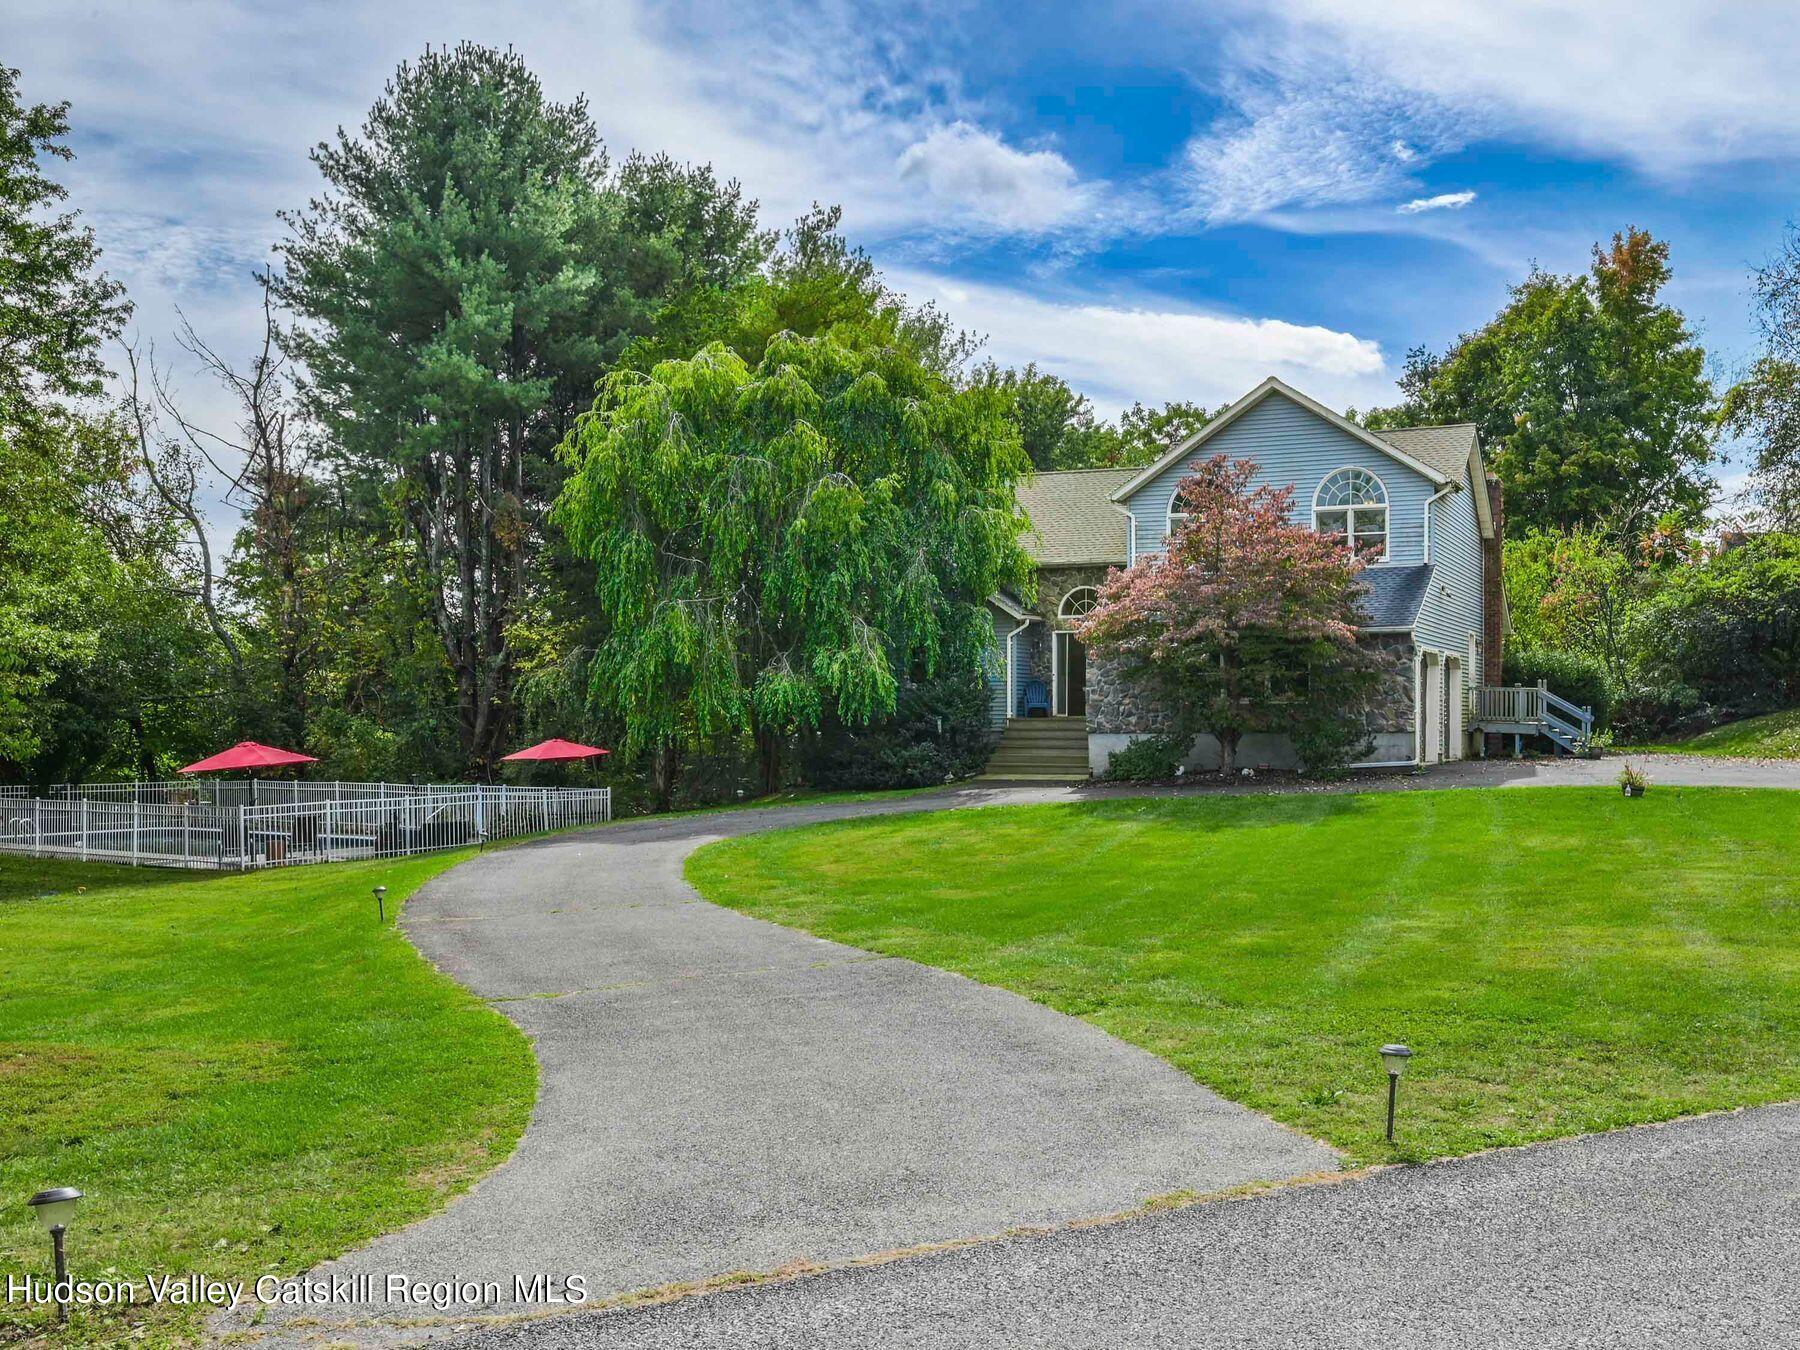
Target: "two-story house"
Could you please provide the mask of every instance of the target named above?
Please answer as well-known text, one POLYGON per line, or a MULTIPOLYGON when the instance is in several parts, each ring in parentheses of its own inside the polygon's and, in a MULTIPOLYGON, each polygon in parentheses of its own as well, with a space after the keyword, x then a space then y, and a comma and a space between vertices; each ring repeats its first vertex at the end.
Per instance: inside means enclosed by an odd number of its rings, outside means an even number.
MULTIPOLYGON (((1276 378, 1271 377, 1149 467, 1040 473, 1021 488, 1020 500, 1034 527, 1027 541, 1038 563, 1038 599, 1029 607, 1006 595, 991 601, 997 644, 991 682, 991 719, 1004 736, 991 773, 1002 776, 1070 776, 1104 772, 1110 755, 1137 737, 1167 728, 1167 712, 1114 676, 1072 632, 1109 570, 1161 549, 1174 524, 1169 508, 1176 486, 1196 460, 1220 454, 1257 463, 1260 483, 1293 487, 1295 519, 1343 540, 1367 561, 1362 641, 1383 655, 1389 676, 1370 706, 1345 711, 1363 721, 1372 741, 1368 765, 1413 765, 1463 757, 1475 748, 1469 691, 1498 680, 1505 615, 1499 564, 1500 485, 1486 473, 1473 425, 1433 426, 1374 432, 1358 426, 1276 378)), ((1249 736, 1240 748, 1241 763, 1288 767, 1294 758, 1283 737, 1249 736)), ((1195 768, 1217 766, 1217 744, 1202 736, 1189 762, 1195 768)))

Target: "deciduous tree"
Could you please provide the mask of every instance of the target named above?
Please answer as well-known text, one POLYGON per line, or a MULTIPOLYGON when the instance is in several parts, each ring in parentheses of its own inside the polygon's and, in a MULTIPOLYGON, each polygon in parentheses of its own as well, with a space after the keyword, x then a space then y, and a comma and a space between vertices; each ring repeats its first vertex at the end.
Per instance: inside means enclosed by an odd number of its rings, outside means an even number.
POLYGON ((902 345, 851 346, 848 333, 815 338, 778 334, 755 367, 720 342, 694 356, 608 376, 599 401, 566 447, 573 471, 555 516, 594 568, 605 631, 590 669, 593 699, 623 721, 627 750, 648 749, 658 757, 657 792, 666 804, 678 755, 718 737, 754 736, 767 786, 778 786, 786 742, 828 711, 852 725, 892 711, 902 674, 975 667, 993 639, 983 602, 998 589, 1027 587, 1030 574, 1013 487, 1027 468, 1003 397, 992 389, 960 389, 902 345))
POLYGON ((1764 525, 1784 531, 1800 530, 1800 228, 1790 224, 1778 253, 1753 274, 1753 288, 1763 347, 1745 377, 1730 389, 1723 403, 1721 421, 1727 431, 1748 441, 1752 453, 1750 495, 1764 525))
POLYGON ((757 262, 767 246, 737 188, 662 161, 634 160, 613 177, 584 102, 552 103, 516 54, 465 44, 403 64, 357 135, 345 131, 313 153, 329 192, 290 216, 280 297, 303 320, 290 344, 309 369, 313 404, 342 472, 373 519, 390 519, 417 594, 425 598, 454 686, 462 751, 471 770, 485 772, 510 733, 516 672, 511 633, 536 581, 543 513, 562 476, 553 452, 609 364, 684 287, 721 286, 757 262))
POLYGON ((1288 733, 1318 771, 1337 766, 1369 741, 1358 714, 1379 675, 1375 661, 1357 646, 1361 563, 1340 543, 1292 521, 1293 488, 1252 487, 1256 464, 1217 456, 1196 462, 1177 490, 1175 504, 1188 515, 1162 554, 1147 555, 1103 583, 1098 604, 1078 629, 1083 641, 1128 679, 1150 691, 1174 718, 1176 738, 1185 745, 1203 731, 1218 739, 1222 773, 1233 771, 1241 738, 1250 731, 1288 733))
POLYGON ((1635 540, 1666 516, 1691 526, 1700 523, 1715 488, 1704 470, 1713 458, 1714 396, 1705 371, 1705 354, 1681 313, 1659 297, 1671 277, 1668 245, 1633 227, 1595 250, 1589 273, 1566 277, 1535 271, 1512 290, 1509 304, 1484 328, 1465 336, 1440 357, 1420 349, 1409 353, 1402 381, 1404 403, 1369 414, 1370 427, 1470 421, 1479 426, 1490 465, 1506 485, 1508 533, 1519 537, 1534 529, 1600 528, 1623 540, 1635 540))

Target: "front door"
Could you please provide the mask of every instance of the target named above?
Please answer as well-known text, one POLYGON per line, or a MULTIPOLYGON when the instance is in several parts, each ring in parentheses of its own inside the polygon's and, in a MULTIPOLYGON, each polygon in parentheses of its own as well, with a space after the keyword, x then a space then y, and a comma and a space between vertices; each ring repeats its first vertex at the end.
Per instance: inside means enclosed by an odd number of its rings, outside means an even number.
POLYGON ((1053 713, 1059 716, 1085 717, 1086 709, 1085 683, 1086 679, 1085 646, 1071 631, 1057 631, 1054 636, 1054 659, 1055 671, 1053 697, 1053 713))

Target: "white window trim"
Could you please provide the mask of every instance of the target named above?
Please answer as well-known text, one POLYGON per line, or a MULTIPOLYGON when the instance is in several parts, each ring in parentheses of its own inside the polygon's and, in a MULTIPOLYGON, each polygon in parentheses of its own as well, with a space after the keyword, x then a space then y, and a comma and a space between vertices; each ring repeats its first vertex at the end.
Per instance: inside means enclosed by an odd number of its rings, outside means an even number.
POLYGON ((1068 610, 1068 605, 1071 598, 1082 592, 1089 592, 1094 595, 1096 605, 1098 601, 1098 588, 1091 585, 1077 585, 1065 593, 1059 602, 1057 612, 1058 621, 1084 618, 1087 614, 1071 614, 1068 610))
MULTIPOLYGON (((1355 506, 1331 506, 1321 507, 1319 499, 1324 486, 1339 474, 1353 470, 1367 475, 1380 490, 1382 499, 1379 508, 1383 511, 1386 524, 1383 533, 1382 555, 1379 560, 1366 565, 1372 567, 1393 565, 1393 522, 1391 497, 1383 479, 1364 465, 1346 464, 1332 470, 1324 475, 1315 489, 1312 508, 1312 528, 1320 533, 1318 519, 1321 510, 1345 511, 1347 515, 1348 532, 1353 552, 1355 535, 1354 512, 1359 508, 1355 506)), ((1375 503, 1365 503, 1362 509, 1375 509, 1375 503)))

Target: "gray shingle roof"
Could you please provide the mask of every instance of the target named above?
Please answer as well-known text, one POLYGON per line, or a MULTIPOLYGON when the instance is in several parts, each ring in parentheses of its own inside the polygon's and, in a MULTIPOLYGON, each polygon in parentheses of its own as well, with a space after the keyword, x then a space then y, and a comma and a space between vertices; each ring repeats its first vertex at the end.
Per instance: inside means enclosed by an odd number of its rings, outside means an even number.
POLYGON ((1471 450, 1475 448, 1477 429, 1474 423, 1413 427, 1378 431, 1374 434, 1411 458, 1425 464, 1455 482, 1462 483, 1471 450))
POLYGON ((1369 617, 1367 627, 1404 629, 1412 626, 1429 591, 1434 570, 1431 564, 1370 567, 1362 573, 1361 579, 1369 589, 1361 604, 1369 617))
POLYGON ((1041 472, 1020 486, 1017 498, 1035 527, 1024 539, 1025 546, 1040 566, 1091 564, 1125 564, 1128 553, 1128 518, 1109 500, 1112 493, 1139 471, 1134 468, 1041 472))

